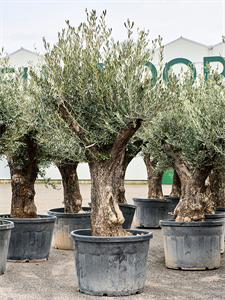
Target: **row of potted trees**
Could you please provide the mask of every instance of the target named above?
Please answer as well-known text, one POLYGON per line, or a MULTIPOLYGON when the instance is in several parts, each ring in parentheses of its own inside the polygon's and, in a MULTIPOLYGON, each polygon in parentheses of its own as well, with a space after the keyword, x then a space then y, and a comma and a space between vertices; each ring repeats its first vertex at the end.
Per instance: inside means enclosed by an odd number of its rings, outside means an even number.
MULTIPOLYGON (((173 167, 181 182, 181 198, 173 213, 175 221, 165 220, 159 222, 163 229, 167 267, 189 269, 214 268, 219 267, 222 229, 222 221, 205 222, 205 216, 214 213, 210 200, 206 193, 205 181, 212 171, 223 171, 224 159, 224 96, 223 79, 217 73, 212 77, 208 76, 208 82, 199 76, 198 83, 192 85, 191 74, 187 73, 179 78, 169 72, 167 84, 163 82, 160 67, 158 77, 152 76, 151 59, 157 43, 161 49, 159 66, 162 62, 163 54, 160 37, 154 41, 149 49, 147 32, 138 30, 136 42, 132 38, 133 23, 128 20, 125 25, 128 35, 127 40, 121 43, 114 41, 111 35, 112 30, 107 27, 105 21, 106 11, 98 19, 95 10, 87 15, 87 21, 75 29, 67 21, 67 29, 58 34, 58 42, 51 48, 44 38, 45 53, 42 68, 31 67, 27 81, 23 78, 21 70, 12 75, 6 56, 1 59, 3 68, 0 98, 1 103, 0 114, 0 150, 2 154, 6 153, 11 174, 12 196, 11 214, 8 219, 14 222, 15 227, 26 228, 29 220, 41 228, 35 235, 29 229, 23 238, 20 234, 14 241, 12 233, 12 243, 18 247, 18 243, 29 236, 29 246, 16 253, 9 249, 9 260, 39 260, 47 259, 49 255, 44 238, 45 236, 50 244, 55 221, 57 222, 56 231, 65 248, 64 236, 70 234, 73 241, 78 288, 87 294, 118 296, 139 293, 143 290, 149 244, 153 234, 144 230, 131 230, 123 227, 124 219, 119 203, 124 201, 124 190, 123 181, 126 168, 130 160, 141 150, 155 158, 151 161, 154 172, 157 168, 173 167), (34 184, 37 176, 50 162, 54 162, 58 167, 62 176, 65 208, 49 212, 50 216, 38 216, 34 201, 34 184), (76 166, 79 161, 89 163, 91 178, 91 223, 87 221, 91 229, 82 228, 71 232, 70 221, 70 214, 77 214, 80 220, 89 215, 88 208, 82 208, 82 199, 77 190, 76 166), (189 228, 193 228, 194 244, 199 250, 190 246, 187 251, 174 242, 178 228, 183 230, 183 244, 191 245, 189 228), (175 246, 189 259, 193 252, 198 253, 199 265, 179 264, 185 260, 172 250, 175 246), (202 249, 203 244, 213 244, 214 262, 208 265, 202 249), (64 226, 66 233, 59 229, 59 217, 63 210, 67 213, 68 226, 64 226), (196 226, 207 228, 212 224, 204 240, 196 237, 196 226), (177 256, 177 263, 172 265, 168 253, 177 256), (87 269, 84 258, 84 252, 89 264, 87 269), (33 255, 28 257, 27 248, 33 255)), ((165 202, 170 210, 170 200, 166 200, 159 190, 149 196, 163 201, 153 200, 151 204, 165 202)), ((140 203, 135 199, 137 221, 139 216, 139 208, 147 202, 143 199, 140 203)), ((160 218, 166 217, 166 209, 161 205, 159 210, 162 214, 160 218)), ((144 223, 140 220, 137 226, 154 226, 144 223)))

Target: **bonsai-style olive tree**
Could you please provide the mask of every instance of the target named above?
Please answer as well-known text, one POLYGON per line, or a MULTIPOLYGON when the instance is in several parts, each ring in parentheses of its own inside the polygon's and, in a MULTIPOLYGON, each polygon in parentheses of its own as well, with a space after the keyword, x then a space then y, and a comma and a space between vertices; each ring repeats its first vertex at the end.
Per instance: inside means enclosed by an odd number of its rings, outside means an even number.
POLYGON ((0 116, 1 120, 0 149, 0 153, 7 156, 8 164, 10 169, 12 193, 11 212, 11 217, 18 218, 37 218, 37 210, 34 201, 34 197, 35 193, 34 188, 34 183, 37 177, 39 170, 39 160, 40 150, 35 140, 36 131, 35 126, 36 118, 30 119, 25 116, 23 111, 24 99, 27 97, 23 90, 24 79, 21 71, 17 71, 10 67, 8 58, 7 58, 2 51, 0 64, 2 69, 0 87, 0 116))
POLYGON ((224 138, 225 96, 224 83, 224 79, 216 74, 209 76, 207 82, 203 76, 199 76, 198 80, 192 85, 190 78, 187 74, 183 77, 183 81, 177 80, 177 105, 170 112, 159 114, 154 121, 155 126, 149 131, 149 140, 155 148, 155 156, 159 155, 159 159, 163 155, 170 159, 181 181, 181 198, 174 212, 174 218, 178 221, 204 221, 204 214, 214 213, 211 207, 212 203, 206 193, 206 188, 205 181, 212 171, 222 171, 224 168, 224 151, 225 147, 224 138))
MULTIPOLYGON (((91 176, 91 194, 92 210, 91 214, 92 234, 96 236, 121 236, 129 234, 121 228, 124 219, 118 205, 117 196, 119 192, 113 188, 117 170, 121 167, 122 158, 128 143, 143 123, 154 117, 166 102, 171 103, 170 94, 163 96, 168 92, 158 83, 151 89, 154 79, 147 63, 151 61, 152 52, 149 47, 148 33, 138 30, 136 42, 132 38, 132 31, 133 25, 129 21, 125 24, 128 32, 128 39, 122 42, 116 42, 111 36, 112 30, 107 28, 105 21, 105 11, 98 19, 94 10, 87 17, 86 23, 82 23, 78 28, 74 28, 67 21, 67 29, 63 29, 58 35, 58 42, 52 47, 44 40, 46 52, 45 57, 44 76, 32 75, 36 82, 39 96, 36 100, 37 105, 42 104, 47 109, 52 110, 52 114, 47 114, 63 120, 66 127, 71 130, 71 135, 75 135, 79 140, 79 144, 89 164, 91 176)), ((153 47, 156 43, 154 40, 153 47)))

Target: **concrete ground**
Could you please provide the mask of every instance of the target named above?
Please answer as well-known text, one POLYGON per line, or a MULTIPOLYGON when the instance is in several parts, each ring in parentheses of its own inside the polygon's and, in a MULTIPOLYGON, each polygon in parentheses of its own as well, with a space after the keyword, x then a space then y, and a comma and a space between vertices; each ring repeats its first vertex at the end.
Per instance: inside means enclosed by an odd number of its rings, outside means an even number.
MULTIPOLYGON (((0 300, 61 300, 69 300, 73 299, 84 300, 97 300, 99 297, 82 294, 77 290, 76 281, 73 251, 67 251, 57 250, 52 248, 49 260, 45 262, 35 263, 7 263, 6 273, 0 277, 0 300)), ((145 288, 142 294, 123 297, 111 297, 110 299, 133 300, 164 300, 168 299, 181 300, 185 300, 202 299, 206 300, 225 299, 225 254, 221 255, 221 266, 219 269, 203 271, 189 271, 173 270, 165 268, 163 242, 161 229, 149 229, 153 234, 153 239, 150 240, 150 245, 146 276, 145 288)), ((45 214, 49 208, 62 207, 62 190, 58 184, 58 190, 53 190, 51 187, 47 188, 42 184, 36 184, 36 193, 35 200, 39 214, 45 214)), ((11 191, 10 184, 0 184, 0 213, 10 213, 10 205, 11 191)), ((125 185, 128 203, 132 203, 132 197, 147 198, 147 185, 125 185)), ((81 192, 84 199, 83 203, 85 207, 90 200, 90 184, 81 184, 81 192)), ((170 192, 170 186, 163 185, 164 195, 170 192)), ((110 297, 100 297, 104 300, 110 297)))

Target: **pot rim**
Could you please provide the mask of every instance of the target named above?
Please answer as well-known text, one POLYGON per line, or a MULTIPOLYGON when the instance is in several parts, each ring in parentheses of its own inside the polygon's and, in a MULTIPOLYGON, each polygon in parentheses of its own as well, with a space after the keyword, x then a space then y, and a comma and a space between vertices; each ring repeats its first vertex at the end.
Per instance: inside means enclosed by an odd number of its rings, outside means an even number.
POLYGON ((102 243, 115 243, 122 242, 120 243, 129 242, 137 242, 142 241, 149 240, 153 238, 153 233, 148 231, 140 230, 127 229, 126 231, 129 232, 136 234, 137 235, 129 236, 112 237, 110 236, 91 236, 91 229, 79 229, 71 232, 70 235, 71 238, 77 241, 89 242, 102 243), (145 233, 142 235, 140 234, 145 233))
MULTIPOLYGON (((6 220, 4 219, 4 224, 0 224, 0 230, 11 229, 14 227, 14 223, 12 221, 8 220, 6 220)), ((3 218, 0 218, 0 222, 2 222, 3 220, 3 218)))
MULTIPOLYGON (((33 223, 31 224, 40 223, 48 223, 55 222, 56 218, 55 216, 46 215, 38 214, 39 215, 37 216, 41 218, 12 218, 8 217, 11 215, 7 214, 4 216, 6 216, 5 221, 12 221, 14 223, 21 223, 19 224, 28 223, 33 223)), ((0 217, 2 216, 1 214, 0 217)))
POLYGON ((216 211, 224 211, 225 213, 225 207, 218 207, 214 206, 216 207, 212 207, 216 209, 216 211))
POLYGON ((209 219, 220 218, 225 218, 225 212, 222 212, 218 214, 214 213, 216 214, 205 214, 205 218, 209 219))
MULTIPOLYGON (((61 208, 53 208, 48 210, 47 213, 51 216, 59 217, 64 218, 76 218, 74 217, 78 218, 83 217, 87 216, 85 217, 90 217, 91 211, 90 212, 80 213, 69 213, 54 211, 55 210, 64 210, 64 207, 59 207, 61 208)), ((90 206, 86 207, 83 207, 82 205, 82 209, 86 210, 90 210, 90 206)))
POLYGON ((201 227, 216 226, 220 226, 224 225, 224 221, 218 221, 196 222, 177 222, 174 220, 160 220, 159 223, 162 226, 179 227, 201 227))
POLYGON ((155 199, 151 198, 153 199, 143 198, 133 198, 131 199, 135 202, 157 202, 168 203, 172 202, 168 199, 155 199))
POLYGON ((168 197, 165 198, 167 199, 176 200, 180 200, 181 197, 172 197, 168 196, 168 197))
MULTIPOLYGON (((138 207, 136 205, 125 203, 118 203, 119 206, 124 207, 132 208, 136 209, 138 207)), ((89 207, 91 207, 91 202, 88 202, 89 207)))
POLYGON ((118 203, 119 207, 122 206, 120 207, 125 207, 132 208, 136 209, 137 207, 138 206, 126 203, 118 203))

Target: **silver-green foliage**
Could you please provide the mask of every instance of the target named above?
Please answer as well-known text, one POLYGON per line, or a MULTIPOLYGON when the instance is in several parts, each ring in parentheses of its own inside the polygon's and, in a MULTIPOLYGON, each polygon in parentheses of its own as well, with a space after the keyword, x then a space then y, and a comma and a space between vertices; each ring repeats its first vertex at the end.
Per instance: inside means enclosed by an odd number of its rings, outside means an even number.
MULTIPOLYGON (((95 10, 90 13, 86 12, 88 20, 77 28, 72 27, 67 20, 67 28, 58 33, 58 42, 51 48, 44 38, 44 43, 46 51, 43 74, 31 73, 36 85, 36 100, 43 108, 42 114, 46 122, 46 130, 52 130, 52 120, 61 126, 54 128, 54 138, 62 137, 62 130, 71 130, 70 126, 57 111, 59 103, 65 107, 69 116, 85 133, 84 139, 74 138, 80 147, 77 153, 82 153, 81 148, 88 150, 94 145, 103 150, 113 143, 117 134, 131 122, 135 125, 138 118, 144 122, 150 120, 168 99, 160 96, 166 93, 161 82, 151 89, 154 80, 150 68, 145 66, 146 62, 150 61, 158 40, 153 41, 151 50, 148 39, 148 32, 138 30, 138 37, 135 42, 131 37, 133 25, 127 20, 126 26, 128 33, 128 39, 122 42, 115 41, 111 36, 112 30, 107 27, 105 21, 106 11, 98 19, 95 10)), ((159 38, 159 45, 162 40, 159 38)), ((103 155, 103 159, 108 158, 103 155)))
POLYGON ((175 105, 173 110, 158 114, 156 118, 149 125, 148 129, 145 134, 145 138, 148 142, 147 146, 150 153, 160 161, 165 163, 173 161, 173 157, 165 150, 165 142, 173 146, 175 151, 182 154, 182 157, 185 164, 193 169, 197 168, 204 169, 204 167, 211 165, 215 168, 220 170, 224 170, 225 136, 225 83, 225 79, 215 73, 206 80, 203 76, 199 76, 197 82, 193 85, 189 82, 187 73, 184 75, 185 81, 177 81, 176 91, 177 97, 177 105, 175 105))

